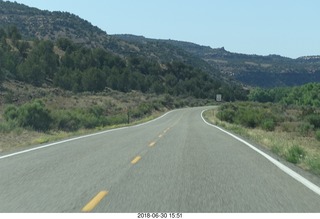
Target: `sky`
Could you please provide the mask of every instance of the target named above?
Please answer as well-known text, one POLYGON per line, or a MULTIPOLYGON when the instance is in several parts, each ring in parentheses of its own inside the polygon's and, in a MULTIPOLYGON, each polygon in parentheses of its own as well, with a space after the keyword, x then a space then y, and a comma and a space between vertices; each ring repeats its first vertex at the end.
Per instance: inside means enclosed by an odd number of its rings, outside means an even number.
POLYGON ((168 39, 186 41, 214 48, 224 48, 229 51, 238 53, 264 55, 275 54, 292 58, 310 55, 320 55, 320 0, 314 0, 15 0, 19 3, 45 10, 70 12, 86 20, 110 34, 130 34, 143 36, 156 39, 168 39))

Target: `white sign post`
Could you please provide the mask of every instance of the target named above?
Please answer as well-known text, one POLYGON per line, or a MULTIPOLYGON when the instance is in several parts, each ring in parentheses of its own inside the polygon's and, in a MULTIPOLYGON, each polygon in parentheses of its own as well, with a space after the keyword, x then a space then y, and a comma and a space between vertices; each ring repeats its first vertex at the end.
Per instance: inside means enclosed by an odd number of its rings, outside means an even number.
POLYGON ((222 95, 221 94, 217 94, 216 96, 216 100, 217 102, 221 102, 222 100, 222 95))

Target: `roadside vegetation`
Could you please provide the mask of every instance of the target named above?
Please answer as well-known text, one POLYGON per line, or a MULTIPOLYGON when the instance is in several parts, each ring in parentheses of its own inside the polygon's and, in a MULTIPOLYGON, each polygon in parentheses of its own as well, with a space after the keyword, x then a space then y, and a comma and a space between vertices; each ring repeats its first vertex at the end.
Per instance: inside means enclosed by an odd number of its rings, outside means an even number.
POLYGON ((288 105, 271 103, 243 102, 235 102, 221 105, 219 109, 207 111, 205 115, 208 120, 215 124, 251 140, 267 148, 276 154, 288 161, 314 173, 320 176, 320 109, 315 107, 307 106, 288 105))
POLYGON ((255 102, 265 103, 269 102, 274 103, 279 103, 283 105, 293 105, 309 107, 320 107, 320 83, 309 83, 302 86, 288 87, 278 87, 270 89, 266 89, 258 88, 252 89, 248 96, 248 100, 255 102))
POLYGON ((26 83, 14 81, 5 81, 1 89, 0 103, 0 151, 13 150, 19 147, 50 142, 68 137, 122 126, 131 125, 150 120, 158 116, 171 109, 189 106, 208 105, 213 103, 209 100, 190 97, 176 97, 168 95, 145 94, 134 91, 126 93, 112 90, 105 92, 95 93, 89 92, 75 93, 58 88, 48 88, 36 87, 26 83))

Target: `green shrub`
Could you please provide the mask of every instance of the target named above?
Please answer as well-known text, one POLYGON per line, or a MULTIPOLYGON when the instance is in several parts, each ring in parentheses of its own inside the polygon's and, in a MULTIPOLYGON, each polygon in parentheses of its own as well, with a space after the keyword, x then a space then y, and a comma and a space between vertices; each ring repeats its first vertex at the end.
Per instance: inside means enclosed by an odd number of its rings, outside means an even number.
POLYGON ((320 114, 312 114, 307 117, 307 121, 312 125, 315 127, 313 128, 320 128, 320 114))
POLYGON ((18 126, 17 122, 15 120, 11 120, 9 121, 1 122, 0 125, 0 133, 9 133, 17 128, 18 126))
POLYGON ((95 105, 97 106, 91 106, 93 107, 89 108, 88 112, 91 114, 92 114, 96 117, 99 117, 104 115, 105 111, 103 107, 99 106, 95 105))
POLYGON ((283 148, 279 145, 274 145, 271 147, 271 151, 276 154, 278 155, 282 155, 283 151, 283 148))
POLYGON ((153 109, 151 104, 146 103, 142 103, 138 108, 141 113, 143 116, 151 113, 153 109))
POLYGON ((246 102, 242 103, 230 104, 225 104, 221 106, 216 116, 221 120, 231 123, 233 123, 249 128, 253 128, 260 127, 264 130, 269 131, 274 131, 278 121, 282 120, 279 115, 274 115, 273 111, 279 111, 277 107, 273 107, 272 105, 268 104, 261 104, 255 103, 246 102))
POLYGON ((290 147, 286 154, 285 155, 286 160, 294 164, 300 163, 299 162, 303 159, 304 159, 306 155, 306 151, 302 148, 296 145, 291 147, 290 147))
POLYGON ((282 131, 287 132, 295 132, 297 129, 297 127, 296 123, 290 122, 284 122, 280 124, 282 131))
POLYGON ((320 141, 320 130, 317 130, 315 134, 317 140, 320 141))
POLYGON ((54 120, 56 124, 56 128, 60 130, 67 131, 75 131, 79 129, 80 129, 81 125, 80 120, 76 114, 70 111, 62 110, 54 113, 54 120))
POLYGON ((233 123, 235 118, 236 112, 232 109, 227 109, 223 110, 220 110, 217 114, 217 118, 218 118, 223 121, 230 122, 228 123, 233 123))
POLYGON ((309 123, 303 122, 300 124, 299 124, 298 128, 298 132, 303 136, 305 137, 310 136, 312 131, 314 128, 314 126, 309 123))
POLYGON ((261 127, 263 130, 270 131, 274 131, 276 124, 274 120, 269 118, 265 119, 261 122, 261 127))
POLYGON ((320 175, 320 157, 318 156, 319 157, 314 157, 310 159, 307 160, 308 165, 309 165, 312 172, 318 175, 320 175))
POLYGON ((13 103, 14 99, 14 93, 12 91, 8 91, 4 96, 4 102, 8 104, 9 104, 13 103))
POLYGON ((130 117, 135 118, 140 118, 147 115, 151 114, 153 110, 155 107, 152 103, 148 104, 150 103, 143 103, 138 106, 138 107, 131 109, 129 113, 130 113, 130 117))
POLYGON ((90 129, 95 128, 101 125, 100 119, 101 118, 93 114, 82 114, 81 117, 81 123, 84 128, 90 129))
POLYGON ((13 105, 8 105, 10 106, 7 106, 4 113, 4 117, 7 121, 16 120, 18 116, 18 108, 13 105))
POLYGON ((35 100, 35 101, 25 104, 20 107, 19 108, 12 105, 8 106, 5 110, 4 114, 4 118, 9 122, 12 121, 16 124, 21 127, 29 127, 35 130, 40 131, 45 131, 49 130, 52 122, 53 121, 49 111, 45 106, 43 102, 39 100, 35 100))
POLYGON ((113 125, 124 124, 128 122, 128 118, 126 114, 117 114, 119 115, 111 116, 107 117, 106 120, 108 125, 113 125))
POLYGON ((23 127, 30 127, 35 130, 40 131, 48 131, 53 120, 48 109, 46 109, 44 104, 42 101, 36 100, 36 101, 29 103, 26 104, 22 106, 18 109, 18 124, 23 127))
POLYGON ((161 111, 164 107, 160 101, 161 100, 156 100, 152 102, 153 108, 157 111, 161 111))
POLYGON ((237 117, 236 122, 239 124, 249 128, 254 128, 258 126, 260 124, 261 120, 261 114, 259 110, 247 108, 242 108, 238 114, 237 113, 237 117))

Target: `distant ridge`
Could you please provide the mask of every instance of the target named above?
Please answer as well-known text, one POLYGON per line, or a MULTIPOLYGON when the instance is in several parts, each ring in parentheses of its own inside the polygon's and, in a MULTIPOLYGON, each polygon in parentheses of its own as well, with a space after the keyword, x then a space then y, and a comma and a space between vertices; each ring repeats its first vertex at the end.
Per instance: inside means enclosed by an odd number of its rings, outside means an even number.
POLYGON ((304 56, 297 58, 299 59, 311 61, 320 61, 320 55, 316 55, 314 56, 304 56))

